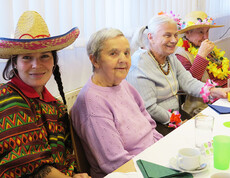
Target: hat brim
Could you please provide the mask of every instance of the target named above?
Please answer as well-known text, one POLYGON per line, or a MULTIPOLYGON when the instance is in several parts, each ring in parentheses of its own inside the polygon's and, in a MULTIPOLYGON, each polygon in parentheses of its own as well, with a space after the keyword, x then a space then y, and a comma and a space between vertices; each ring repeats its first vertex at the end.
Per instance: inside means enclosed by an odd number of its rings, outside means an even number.
POLYGON ((181 34, 187 31, 198 28, 202 28, 206 27, 213 28, 223 27, 225 25, 208 25, 203 24, 199 25, 194 25, 190 26, 178 31, 179 34, 181 34))
POLYGON ((70 45, 76 40, 79 35, 80 32, 77 26, 66 33, 62 35, 51 37, 46 38, 30 39, 16 39, 4 38, 0 38, 0 58, 4 59, 8 59, 13 55, 23 54, 39 52, 44 52, 51 51, 60 50, 70 45))

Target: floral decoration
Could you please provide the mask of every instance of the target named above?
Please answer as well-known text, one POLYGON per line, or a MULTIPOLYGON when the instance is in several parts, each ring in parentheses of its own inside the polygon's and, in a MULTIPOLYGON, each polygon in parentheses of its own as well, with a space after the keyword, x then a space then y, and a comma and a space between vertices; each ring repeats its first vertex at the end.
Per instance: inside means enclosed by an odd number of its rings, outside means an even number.
POLYGON ((180 126, 182 122, 181 119, 181 113, 180 115, 179 111, 167 110, 172 113, 170 119, 170 124, 169 122, 168 127, 172 128, 176 128, 180 126))
POLYGON ((177 24, 179 30, 181 30, 181 24, 182 26, 181 21, 181 17, 180 19, 179 15, 172 14, 174 13, 172 12, 171 10, 169 14, 168 14, 165 12, 162 11, 157 14, 159 15, 165 15, 171 17, 177 24))
POLYGON ((201 92, 200 93, 202 96, 204 103, 208 103, 210 102, 212 103, 218 99, 216 98, 212 98, 210 94, 210 88, 217 86, 218 86, 218 84, 210 79, 208 79, 204 86, 201 88, 201 92))
POLYGON ((195 22, 197 23, 190 21, 186 22, 184 21, 180 23, 180 29, 179 30, 186 28, 190 26, 197 25, 215 25, 216 23, 215 24, 213 19, 214 18, 208 17, 206 18, 202 20, 203 19, 199 19, 195 22))
MULTIPOLYGON (((229 67, 229 59, 225 57, 224 58, 225 51, 222 51, 215 46, 213 50, 208 57, 205 59, 209 61, 209 63, 206 69, 207 69, 209 73, 213 74, 213 76, 217 78, 222 80, 227 79, 229 74, 230 74, 229 67), (212 58, 210 58, 210 55, 211 55, 212 58)), ((192 45, 193 44, 184 38, 180 38, 177 44, 177 46, 181 47, 185 47, 183 48, 194 56, 194 58, 195 58, 198 52, 199 48, 196 47, 192 45)))

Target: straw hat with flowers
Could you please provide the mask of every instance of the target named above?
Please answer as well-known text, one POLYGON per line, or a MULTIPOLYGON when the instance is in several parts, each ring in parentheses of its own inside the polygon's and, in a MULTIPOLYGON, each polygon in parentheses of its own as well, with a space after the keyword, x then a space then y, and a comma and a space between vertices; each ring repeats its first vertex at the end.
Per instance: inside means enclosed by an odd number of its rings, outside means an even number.
POLYGON ((15 34, 13 39, 9 38, 0 38, 0 58, 6 59, 10 58, 10 56, 14 55, 30 53, 41 52, 51 51, 63 49, 71 44, 75 41, 79 34, 79 29, 76 27, 72 29, 68 32, 62 35, 51 37, 47 26, 44 20, 38 12, 32 11, 26 11, 20 17, 16 27, 15 34))
POLYGON ((184 17, 184 22, 182 22, 180 26, 179 31, 180 34, 185 32, 196 28, 206 27, 213 28, 222 27, 225 25, 215 25, 214 20, 212 18, 208 17, 206 13, 201 11, 194 11, 186 15, 185 19, 184 17))
MULTIPOLYGON (((225 84, 230 74, 229 67, 229 59, 224 56, 225 52, 219 49, 215 46, 209 56, 205 57, 209 62, 206 68, 207 69, 209 74, 211 74, 216 78, 222 80, 223 80, 223 85, 225 84)), ((178 30, 180 34, 188 31, 193 29, 206 27, 213 28, 221 27, 224 25, 215 25, 213 19, 208 17, 207 14, 201 11, 194 11, 190 13, 185 18, 186 22, 181 23, 181 29, 178 30)), ((194 58, 194 60, 197 55, 199 50, 199 47, 193 45, 187 38, 183 37, 181 37, 178 41, 177 46, 180 47, 184 48, 184 50, 191 54, 194 58)), ((217 82, 220 84, 221 81, 217 82)))

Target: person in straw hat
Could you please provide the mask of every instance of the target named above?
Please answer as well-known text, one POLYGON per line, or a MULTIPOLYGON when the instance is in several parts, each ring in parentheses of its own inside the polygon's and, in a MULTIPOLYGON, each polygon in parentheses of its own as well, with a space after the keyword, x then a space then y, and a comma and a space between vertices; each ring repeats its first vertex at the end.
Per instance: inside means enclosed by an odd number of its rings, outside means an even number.
MULTIPOLYGON (((217 83, 220 87, 226 87, 230 72, 229 69, 229 61, 224 55, 225 52, 217 48, 213 42, 208 39, 209 32, 210 28, 222 27, 224 25, 215 25, 214 20, 208 16, 205 12, 199 11, 193 11, 186 16, 183 23, 181 23, 180 27, 179 34, 183 34, 179 40, 177 45, 178 47, 175 53, 177 57, 182 64, 186 70, 190 71, 193 77, 201 81, 205 82, 210 79, 217 83)), ((196 114, 208 106, 204 103, 202 99, 194 97, 188 95, 184 104, 183 109, 188 113, 192 115, 196 114)))
POLYGON ((57 54, 57 50, 63 49, 73 43, 79 35, 79 31, 76 27, 65 34, 58 36, 51 37, 44 19, 36 11, 25 11, 19 19, 15 32, 15 39, 4 38, 0 38, 0 58, 8 59, 3 74, 4 79, 10 80, 8 83, 0 85, 0 152, 1 156, 0 161, 0 177, 54 177, 58 178, 71 177, 88 177, 87 174, 74 174, 75 168, 75 161, 72 155, 71 143, 69 131, 68 115, 65 106, 66 102, 59 70, 57 54), (45 85, 53 74, 64 102, 64 104, 51 95, 45 85))

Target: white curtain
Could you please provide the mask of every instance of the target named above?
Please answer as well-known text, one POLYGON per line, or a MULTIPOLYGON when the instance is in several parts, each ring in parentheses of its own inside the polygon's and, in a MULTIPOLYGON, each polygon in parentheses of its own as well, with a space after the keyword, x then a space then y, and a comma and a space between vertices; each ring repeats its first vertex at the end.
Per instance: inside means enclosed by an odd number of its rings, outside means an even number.
POLYGON ((195 10, 200 10, 204 11, 213 17, 217 17, 227 15, 230 13, 230 0, 153 0, 0 0, 0 19, 1 25, 0 32, 0 36, 5 37, 13 37, 15 27, 19 17, 25 10, 34 10, 40 13, 45 19, 48 25, 51 35, 58 35, 66 32, 74 26, 78 26, 81 32, 81 34, 76 45, 79 46, 84 46, 90 35, 94 32, 104 27, 113 27, 118 28, 124 32, 129 37, 137 27, 143 25, 147 24, 147 23, 151 17, 161 11, 169 12, 172 10, 176 15, 179 14, 182 18, 189 12, 195 10))
MULTIPOLYGON (((85 51, 85 45, 90 35, 94 32, 105 27, 110 27, 119 28, 129 39, 137 28, 147 24, 151 17, 161 11, 169 12, 172 10, 176 15, 179 14, 182 18, 189 12, 196 10, 200 10, 204 11, 212 17, 219 17, 229 15, 230 11, 230 0, 0 0, 0 22, 1 26, 0 31, 0 37, 7 37, 11 38, 14 36, 14 32, 18 19, 23 12, 27 10, 34 10, 40 13, 44 18, 47 23, 51 36, 58 35, 65 33, 73 27, 76 26, 80 29, 80 36, 72 46, 60 52, 59 56, 60 60, 59 62, 62 70, 63 79, 65 91, 69 91, 78 87, 83 86, 91 74, 91 65, 85 51)), ((48 87, 54 95, 58 95, 58 91, 52 88, 53 84, 52 80, 48 83, 48 87)), ((0 59, 0 71, 2 72, 5 62, 0 59)), ((4 82, 1 76, 0 78, 0 82, 4 82)))
POLYGON ((182 17, 192 10, 202 10, 213 16, 213 15, 218 16, 229 13, 230 1, 228 0, 154 0, 0 0, 0 20, 1 24, 0 35, 6 37, 13 37, 15 27, 19 17, 25 10, 34 10, 40 13, 45 19, 48 25, 51 35, 58 35, 66 32, 75 26, 79 27, 81 34, 76 45, 79 46, 84 46, 90 35, 94 32, 104 27, 113 27, 118 28, 124 32, 128 36, 130 36, 136 27, 147 24, 151 17, 161 11, 170 12, 171 10, 176 14, 180 14, 182 17))

